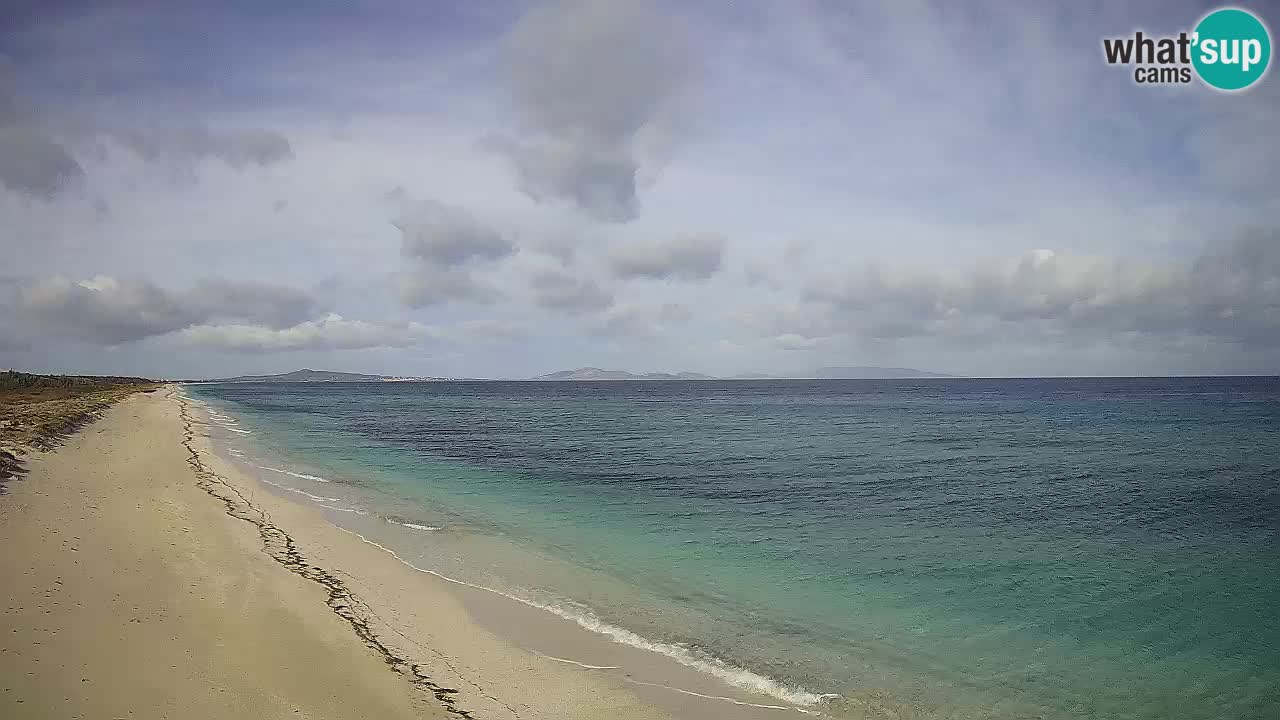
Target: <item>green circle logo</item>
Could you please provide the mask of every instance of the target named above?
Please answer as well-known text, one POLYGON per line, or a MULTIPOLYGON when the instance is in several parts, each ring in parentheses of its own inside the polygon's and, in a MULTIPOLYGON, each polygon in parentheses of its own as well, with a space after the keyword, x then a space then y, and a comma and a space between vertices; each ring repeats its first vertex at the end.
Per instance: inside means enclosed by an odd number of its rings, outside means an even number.
POLYGON ((1217 89, 1227 91, 1241 90, 1254 84, 1266 73, 1271 53, 1271 40, 1266 26, 1253 14, 1237 8, 1223 8, 1210 13, 1200 21, 1195 30, 1192 62, 1202 81, 1217 89))

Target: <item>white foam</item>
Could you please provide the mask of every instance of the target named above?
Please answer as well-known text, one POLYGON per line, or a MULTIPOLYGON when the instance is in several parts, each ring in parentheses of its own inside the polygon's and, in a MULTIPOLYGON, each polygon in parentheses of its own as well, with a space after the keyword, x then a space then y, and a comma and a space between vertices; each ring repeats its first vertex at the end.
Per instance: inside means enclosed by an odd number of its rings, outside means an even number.
MULTIPOLYGON (((754 703, 723 696, 709 695, 667 685, 636 680, 625 676, 624 680, 638 685, 661 688, 678 693, 701 698, 729 702, 736 705, 764 709, 795 711, 807 714, 817 714, 810 710, 789 706, 754 703)), ((823 698, 837 697, 834 693, 819 696, 823 698)))
POLYGON ((364 510, 352 508, 337 507, 328 505, 323 505, 324 509, 340 512, 354 513, 360 515, 367 515, 368 513, 364 510))
POLYGON ((257 465, 258 468, 302 479, 325 483, 331 482, 321 477, 268 466, 257 465))
POLYGON ((301 490, 263 479, 262 482, 277 487, 281 489, 299 494, 307 497, 319 503, 334 502, 339 502, 343 498, 332 498, 314 495, 301 490))
POLYGON ((575 665, 586 669, 597 670, 620 669, 620 666, 612 666, 592 665, 572 660, 544 654, 534 650, 533 654, 546 659, 558 662, 575 665))
MULTIPOLYGON (((574 623, 587 630, 604 635, 615 642, 662 654, 685 666, 716 677, 734 687, 751 692, 766 694, 801 707, 789 707, 785 708, 808 714, 813 712, 802 708, 819 704, 838 695, 815 693, 802 688, 794 688, 746 669, 737 667, 713 657, 700 657, 687 648, 667 643, 652 641, 628 630, 605 623, 588 612, 564 608, 560 605, 541 603, 487 587, 449 577, 436 571, 414 565, 401 557, 393 550, 367 538, 358 532, 335 526, 367 543, 379 548, 410 568, 454 584, 497 594, 525 605, 549 612, 574 623)), ((729 698, 722 698, 737 703, 742 702, 729 698)), ((721 699, 711 696, 702 696, 714 699, 721 699)), ((695 695, 690 691, 680 691, 695 695)))
POLYGON ((404 522, 390 519, 386 519, 388 523, 422 531, 438 531, 442 529, 441 527, 424 525, 410 522, 404 522))
POLYGON ((231 427, 226 427, 225 429, 232 432, 243 434, 252 434, 251 431, 238 429, 231 427))

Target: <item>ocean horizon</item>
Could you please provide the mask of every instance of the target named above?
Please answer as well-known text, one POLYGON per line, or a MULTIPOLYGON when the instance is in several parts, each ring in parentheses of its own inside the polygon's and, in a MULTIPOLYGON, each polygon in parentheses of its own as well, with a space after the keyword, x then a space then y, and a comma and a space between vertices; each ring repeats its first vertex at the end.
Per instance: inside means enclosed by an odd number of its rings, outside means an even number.
POLYGON ((667 381, 192 384, 184 388, 210 408, 218 448, 273 490, 323 509, 332 521, 390 549, 416 568, 500 593, 588 629, 809 712, 835 717, 1041 718, 1274 717, 1280 710, 1280 632, 1271 618, 1280 601, 1280 441, 1280 379, 1245 377, 667 381))

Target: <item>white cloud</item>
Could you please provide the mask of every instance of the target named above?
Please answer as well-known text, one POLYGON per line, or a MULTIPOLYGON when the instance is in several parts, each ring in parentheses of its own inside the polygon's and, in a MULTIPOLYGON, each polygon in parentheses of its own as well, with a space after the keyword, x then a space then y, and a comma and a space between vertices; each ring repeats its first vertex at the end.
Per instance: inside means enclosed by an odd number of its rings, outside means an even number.
POLYGON ((418 323, 392 324, 348 320, 337 314, 329 314, 322 318, 279 329, 246 325, 203 325, 187 328, 176 334, 175 339, 183 345, 221 351, 262 353, 313 350, 351 350, 375 348, 406 348, 425 344, 437 336, 430 329, 418 323))
POLYGON ((869 263, 848 272, 830 274, 812 283, 803 303, 760 309, 741 318, 764 333, 816 338, 844 335, 880 340, 928 338, 941 343, 992 343, 1035 336, 1054 341, 1122 339, 1127 333, 1172 341, 1189 336, 1267 348, 1280 346, 1280 240, 1274 233, 1255 232, 1208 249, 1191 263, 1079 256, 1038 249, 1017 258, 982 264, 966 271, 936 272, 869 263))

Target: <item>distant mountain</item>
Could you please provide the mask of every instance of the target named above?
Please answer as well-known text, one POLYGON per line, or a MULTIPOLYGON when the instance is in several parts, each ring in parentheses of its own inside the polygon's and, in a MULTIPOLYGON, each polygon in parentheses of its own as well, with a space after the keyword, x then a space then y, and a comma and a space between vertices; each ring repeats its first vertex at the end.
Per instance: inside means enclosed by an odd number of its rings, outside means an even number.
POLYGON ((310 382, 384 382, 407 381, 432 381, 446 379, 433 377, 405 377, 376 375, 304 369, 281 374, 239 376, 233 377, 202 381, 203 382, 293 382, 301 383, 310 382))
MULTIPOLYGON (((190 382, 231 383, 268 382, 311 383, 336 382, 421 382, 459 380, 463 378, 390 376, 303 369, 286 373, 270 375, 250 375, 190 382)), ((667 373, 657 372, 639 374, 621 370, 609 370, 593 367, 582 367, 571 370, 563 370, 531 378, 536 381, 574 381, 715 380, 720 378, 702 373, 688 372, 667 373)), ((809 377, 821 379, 881 379, 946 378, 955 376, 906 368, 860 367, 826 367, 818 369, 809 377)), ((797 376, 785 376, 750 373, 736 376, 730 379, 784 379, 797 376)))
POLYGON ((814 377, 821 379, 900 379, 923 378, 949 378, 957 376, 908 368, 861 366, 853 367, 824 367, 815 371, 814 377))
POLYGON ((699 373, 688 372, 670 373, 653 373, 637 374, 620 370, 607 370, 591 367, 584 367, 571 370, 563 370, 531 378, 538 381, 589 381, 612 380, 706 380, 717 379, 712 376, 699 373))

